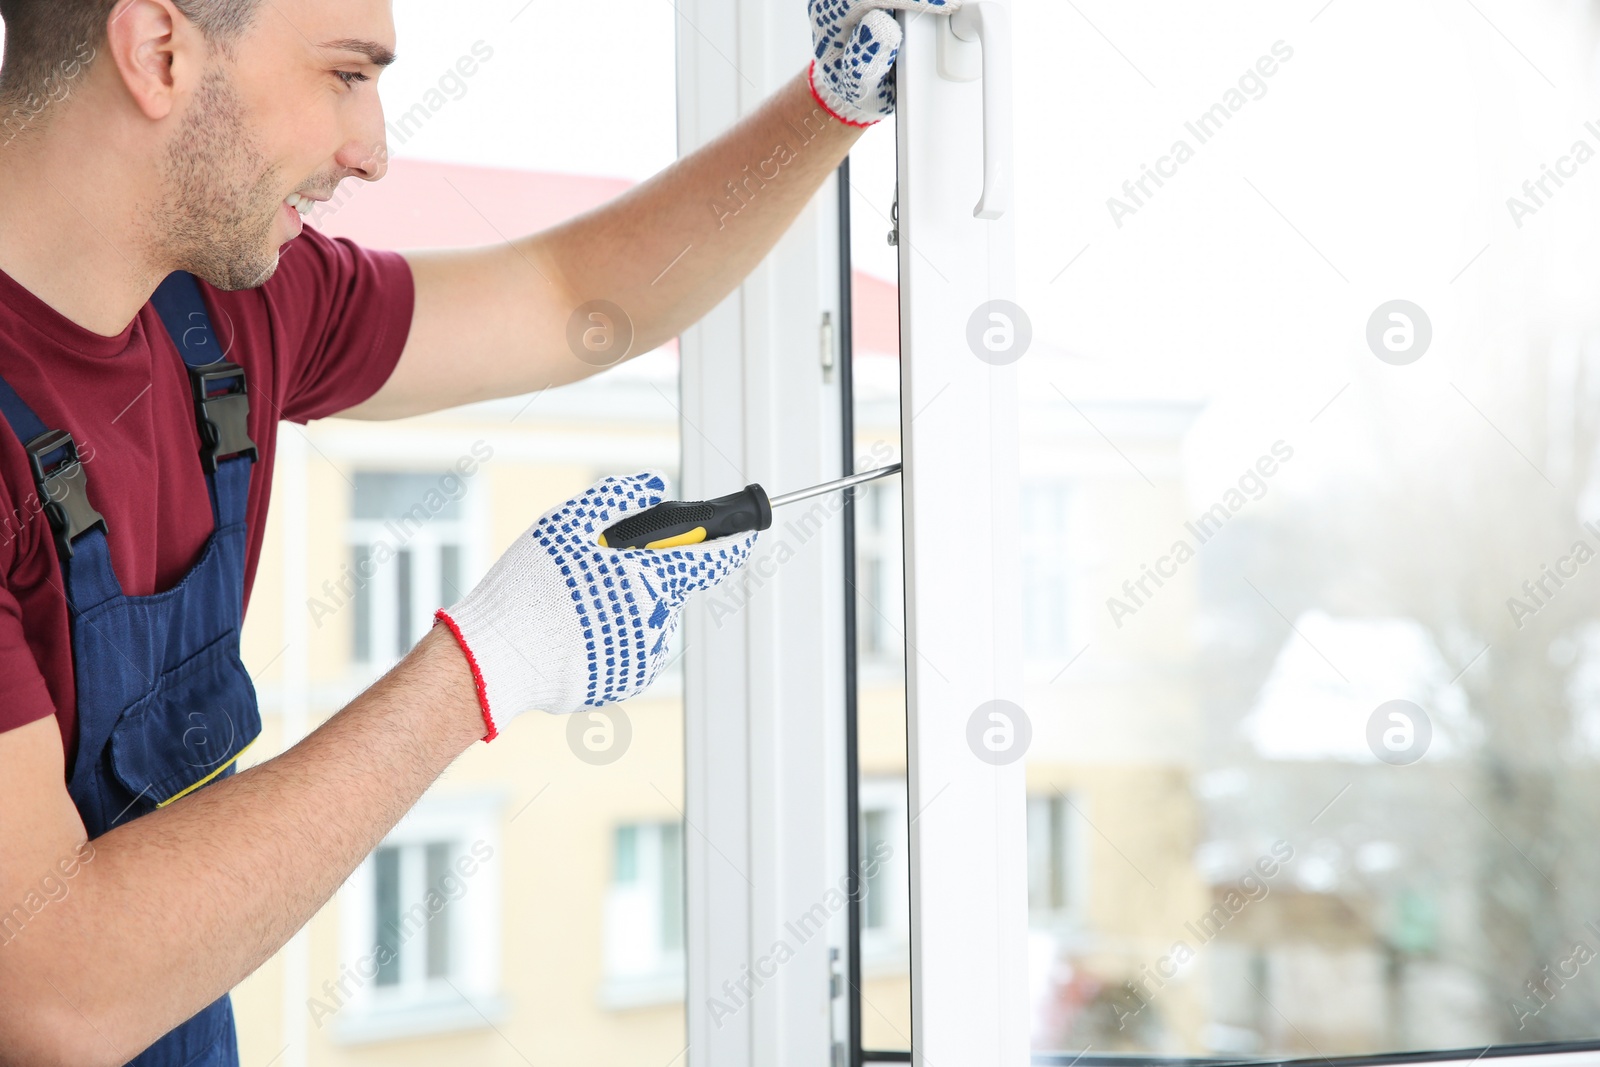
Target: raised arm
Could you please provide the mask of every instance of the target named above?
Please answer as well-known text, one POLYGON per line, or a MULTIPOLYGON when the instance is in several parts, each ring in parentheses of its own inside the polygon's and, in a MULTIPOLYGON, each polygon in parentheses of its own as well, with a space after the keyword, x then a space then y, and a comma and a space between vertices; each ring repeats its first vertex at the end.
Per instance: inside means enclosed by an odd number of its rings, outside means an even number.
POLYGON ((739 284, 770 250, 855 142, 863 129, 836 118, 814 98, 804 70, 756 111, 710 143, 610 202, 550 229, 503 244, 473 249, 406 253, 416 281, 415 313, 407 345, 391 378, 375 396, 344 414, 359 418, 396 418, 489 398, 521 394, 575 381, 613 363, 658 347, 703 316, 739 284), (621 309, 627 320, 585 319, 591 355, 580 359, 569 343, 569 326, 580 306, 600 299, 621 309), (632 327, 626 352, 603 348, 632 327))

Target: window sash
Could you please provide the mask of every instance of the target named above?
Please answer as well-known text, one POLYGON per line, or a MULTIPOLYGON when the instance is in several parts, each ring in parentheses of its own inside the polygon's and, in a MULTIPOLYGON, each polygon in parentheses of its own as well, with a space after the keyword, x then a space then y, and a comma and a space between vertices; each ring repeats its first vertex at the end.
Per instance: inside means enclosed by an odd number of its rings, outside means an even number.
POLYGON ((940 75, 938 37, 944 18, 903 19, 906 38, 897 66, 902 409, 908 703, 913 1051, 928 1062, 978 1063, 1017 1067, 1029 1060, 1025 811, 1022 755, 1008 763, 987 763, 969 743, 969 725, 990 700, 1022 701, 1019 564, 1017 554, 1019 472, 1016 368, 991 365, 967 346, 968 323, 984 301, 1015 297, 1012 214, 991 221, 973 218, 977 182, 952 180, 952 175, 978 173, 969 163, 984 135, 982 83, 950 81, 940 75))

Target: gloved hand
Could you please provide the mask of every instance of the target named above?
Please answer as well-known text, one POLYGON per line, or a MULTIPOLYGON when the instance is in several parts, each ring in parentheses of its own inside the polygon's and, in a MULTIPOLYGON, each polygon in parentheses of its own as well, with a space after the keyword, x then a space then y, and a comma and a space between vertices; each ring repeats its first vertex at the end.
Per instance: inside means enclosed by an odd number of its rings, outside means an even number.
POLYGON ((546 512, 497 561, 482 580, 454 606, 435 614, 455 635, 471 665, 490 741, 515 716, 534 707, 552 713, 569 713, 625 699, 647 689, 666 662, 667 646, 677 627, 681 607, 691 593, 719 584, 747 561, 756 533, 679 548, 618 550, 599 547, 598 535, 626 515, 662 502, 668 482, 660 472, 648 471, 630 477, 602 479, 580 496, 546 512))
POLYGON ((890 74, 902 41, 902 33, 894 16, 887 9, 948 14, 959 8, 962 0, 809 0, 808 9, 813 23, 814 53, 809 75, 813 97, 834 116, 849 125, 869 126, 893 113, 895 107, 894 82, 890 74))

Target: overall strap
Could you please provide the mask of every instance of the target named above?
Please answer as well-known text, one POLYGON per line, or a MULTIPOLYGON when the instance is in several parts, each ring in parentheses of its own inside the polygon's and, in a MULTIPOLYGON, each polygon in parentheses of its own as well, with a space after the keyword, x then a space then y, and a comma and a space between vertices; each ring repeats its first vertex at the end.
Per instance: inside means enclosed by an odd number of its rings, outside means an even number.
POLYGON ((73 556, 76 539, 97 528, 103 540, 106 530, 105 518, 90 504, 87 492, 87 480, 76 445, 70 433, 48 428, 5 380, 0 377, 0 414, 10 426, 27 454, 39 506, 45 513, 54 534, 59 556, 64 563, 73 556))
POLYGON ((248 389, 244 369, 226 358, 226 353, 219 345, 197 281, 191 273, 179 271, 168 276, 150 298, 188 371, 201 445, 201 462, 205 471, 217 528, 244 521, 250 470, 259 453, 248 433, 248 389))

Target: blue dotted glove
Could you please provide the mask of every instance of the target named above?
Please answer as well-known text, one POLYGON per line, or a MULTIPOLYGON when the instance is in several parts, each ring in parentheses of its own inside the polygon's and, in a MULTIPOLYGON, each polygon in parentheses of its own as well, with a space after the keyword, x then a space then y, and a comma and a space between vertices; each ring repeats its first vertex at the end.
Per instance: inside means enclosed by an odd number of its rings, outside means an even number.
POLYGON ((889 76, 902 41, 902 31, 888 8, 921 14, 930 11, 947 14, 959 8, 961 0, 808 0, 814 35, 814 55, 809 74, 812 92, 817 101, 840 121, 857 126, 871 125, 893 113, 895 107, 894 82, 889 76))
POLYGON ((664 666, 681 608, 691 593, 719 584, 742 566, 756 541, 756 533, 672 549, 610 549, 598 545, 599 534, 627 515, 662 502, 669 486, 661 472, 647 471, 627 478, 604 478, 576 498, 545 513, 504 554, 460 603, 435 615, 452 630, 471 664, 490 741, 512 717, 534 707, 552 713, 569 713, 626 699, 646 689, 664 666))

